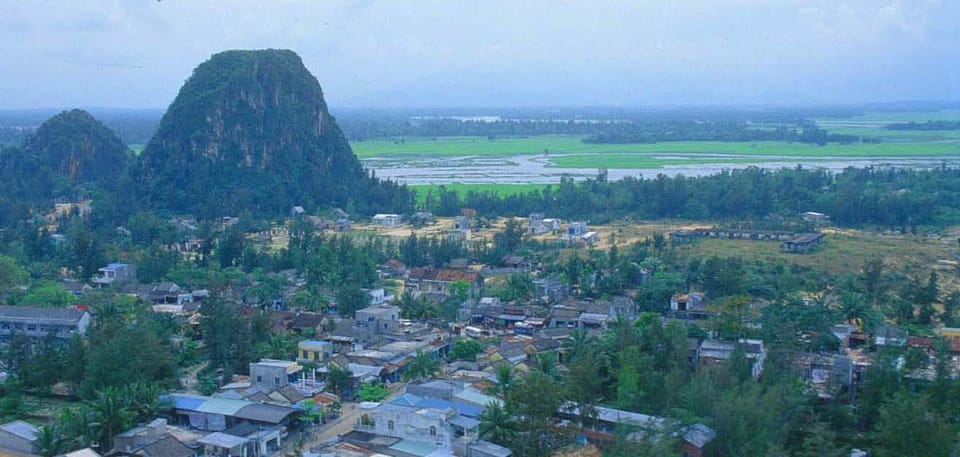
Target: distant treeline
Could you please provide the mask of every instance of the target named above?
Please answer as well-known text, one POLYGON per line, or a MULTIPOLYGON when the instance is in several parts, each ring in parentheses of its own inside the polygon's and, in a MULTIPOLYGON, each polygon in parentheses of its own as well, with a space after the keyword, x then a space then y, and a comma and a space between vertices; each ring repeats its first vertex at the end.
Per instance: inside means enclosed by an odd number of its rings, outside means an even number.
POLYGON ((885 128, 889 130, 909 130, 920 131, 943 130, 960 130, 960 120, 953 121, 943 120, 930 120, 922 123, 914 122, 886 124, 885 128))
POLYGON ((804 121, 794 125, 777 125, 765 128, 758 128, 748 123, 735 121, 729 122, 675 121, 665 122, 607 124, 598 127, 601 131, 585 138, 583 142, 594 143, 650 143, 670 141, 724 141, 728 142, 751 141, 787 141, 823 145, 829 142, 845 143, 862 142, 878 142, 880 140, 851 135, 830 134, 813 123, 804 121))
MULTIPOLYGON (((529 120, 506 120, 492 121, 462 120, 450 118, 432 118, 429 119, 352 119, 343 123, 344 129, 351 140, 356 141, 384 138, 465 136, 492 137, 515 137, 557 134, 590 134, 599 130, 595 123, 573 121, 529 120)), ((613 122, 603 120, 604 124, 613 122)))
POLYGON ((351 112, 339 118, 348 137, 354 141, 388 138, 470 136, 493 138, 545 135, 584 135, 586 143, 649 143, 671 141, 776 141, 799 142, 822 145, 828 143, 878 142, 880 140, 851 135, 830 134, 817 127, 816 123, 800 115, 810 113, 787 111, 663 111, 653 112, 624 110, 620 111, 583 112, 564 119, 551 112, 515 113, 523 115, 543 117, 513 118, 497 115, 455 116, 451 115, 429 116, 402 116, 396 113, 379 113, 351 112))
POLYGON ((428 191, 423 206, 440 216, 453 216, 465 207, 476 209, 479 214, 489 216, 525 216, 534 211, 569 220, 587 220, 597 223, 627 217, 638 219, 678 218, 697 220, 757 220, 779 215, 792 217, 803 211, 819 211, 828 214, 835 223, 847 226, 876 225, 903 230, 918 225, 942 225, 960 223, 960 168, 945 168, 930 170, 851 168, 839 173, 798 168, 771 171, 757 168, 729 171, 705 177, 661 176, 650 179, 637 178, 609 181, 602 170, 595 179, 578 182, 565 178, 557 185, 524 194, 502 196, 492 191, 460 193, 442 187, 428 191))
MULTIPOLYGON (((163 111, 150 109, 123 109, 95 108, 88 111, 111 129, 125 143, 129 145, 138 144, 146 144, 158 128, 163 111)), ((20 146, 27 137, 33 134, 42 123, 60 111, 51 109, 33 109, 31 110, 0 110, 0 146, 20 146)))

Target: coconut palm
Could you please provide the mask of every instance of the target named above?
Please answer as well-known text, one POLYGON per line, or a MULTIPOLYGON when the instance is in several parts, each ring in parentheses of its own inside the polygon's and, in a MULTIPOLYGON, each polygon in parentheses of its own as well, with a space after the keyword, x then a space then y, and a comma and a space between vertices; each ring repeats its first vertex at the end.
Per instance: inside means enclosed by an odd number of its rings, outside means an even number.
POLYGON ((62 454, 66 449, 67 442, 59 430, 49 425, 43 425, 36 436, 36 444, 39 450, 40 457, 53 457, 62 454))
POLYGON ((509 363, 504 363, 496 367, 495 375, 497 383, 498 392, 505 397, 506 397, 514 382, 512 367, 509 363))
POLYGON ((575 359, 579 354, 583 353, 584 349, 592 345, 596 342, 596 338, 589 335, 585 329, 575 329, 570 332, 569 338, 564 342, 565 350, 565 360, 569 361, 575 359))
POLYGON ((97 397, 89 404, 98 427, 101 449, 112 449, 112 440, 115 435, 128 428, 134 416, 133 412, 128 409, 128 400, 119 389, 111 387, 97 393, 97 397))
POLYGON ((841 307, 840 312, 845 322, 853 324, 859 328, 862 327, 863 322, 868 316, 871 308, 865 295, 855 292, 846 292, 841 295, 840 299, 841 307))
POLYGON ((517 434, 516 429, 517 424, 513 417, 503 408, 499 402, 492 401, 487 404, 486 410, 480 416, 479 434, 482 438, 503 446, 510 447, 511 443, 517 434))
POLYGON ((403 374, 403 378, 408 381, 413 380, 417 380, 431 377, 439 371, 440 367, 439 361, 431 355, 418 349, 408 365, 406 370, 403 374))

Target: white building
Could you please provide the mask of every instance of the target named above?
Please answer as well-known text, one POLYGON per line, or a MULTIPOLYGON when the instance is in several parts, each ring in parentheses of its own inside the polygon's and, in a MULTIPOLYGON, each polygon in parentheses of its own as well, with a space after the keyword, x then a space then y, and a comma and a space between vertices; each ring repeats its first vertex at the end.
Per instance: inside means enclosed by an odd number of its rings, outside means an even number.
POLYGON ((398 226, 402 224, 402 216, 397 214, 377 214, 373 216, 372 220, 375 225, 386 227, 391 227, 398 226))

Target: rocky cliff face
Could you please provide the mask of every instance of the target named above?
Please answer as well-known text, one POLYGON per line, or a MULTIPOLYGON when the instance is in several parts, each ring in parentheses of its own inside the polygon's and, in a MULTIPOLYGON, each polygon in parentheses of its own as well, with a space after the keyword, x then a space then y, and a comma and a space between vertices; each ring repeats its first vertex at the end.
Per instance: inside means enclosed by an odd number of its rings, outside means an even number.
POLYGON ((370 185, 369 181, 327 107, 319 84, 294 52, 285 50, 259 50, 255 51, 228 51, 216 54, 195 69, 162 119, 160 127, 144 151, 139 172, 151 203, 159 208, 207 216, 236 214, 246 211, 262 214, 283 213, 295 204, 311 208, 342 205, 370 185))
POLYGON ((24 149, 27 154, 34 156, 38 163, 53 174, 66 177, 71 182, 77 183, 96 182, 107 185, 119 178, 126 170, 129 155, 127 147, 123 143, 112 131, 84 110, 75 109, 60 113, 43 123, 34 134, 25 141, 24 149))

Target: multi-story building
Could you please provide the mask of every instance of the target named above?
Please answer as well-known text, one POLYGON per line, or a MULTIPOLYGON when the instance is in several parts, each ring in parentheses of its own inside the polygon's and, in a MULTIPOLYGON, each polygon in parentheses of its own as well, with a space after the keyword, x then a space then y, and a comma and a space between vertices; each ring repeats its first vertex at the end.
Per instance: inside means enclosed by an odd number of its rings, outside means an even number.
POLYGON ((396 333, 399 329, 399 323, 400 307, 382 304, 367 307, 356 311, 354 326, 354 341, 359 343, 364 344, 380 340, 382 335, 389 333, 396 333))
POLYGON ((112 263, 104 267, 98 269, 102 276, 92 278, 92 282, 101 286, 108 286, 116 283, 131 282, 136 282, 136 269, 134 265, 122 263, 112 263))
POLYGON ((393 452, 409 452, 416 449, 416 455, 437 455, 510 457, 511 450, 479 439, 479 418, 486 407, 451 399, 417 395, 408 392, 388 402, 382 403, 366 402, 359 405, 360 412, 354 431, 344 436, 345 441, 373 448, 372 451, 400 455, 393 452))
POLYGON ((43 338, 49 335, 62 339, 68 339, 74 334, 85 334, 91 322, 91 316, 88 311, 75 308, 53 308, 22 306, 0 306, 0 339, 7 339, 14 334, 21 334, 33 338, 43 338))

